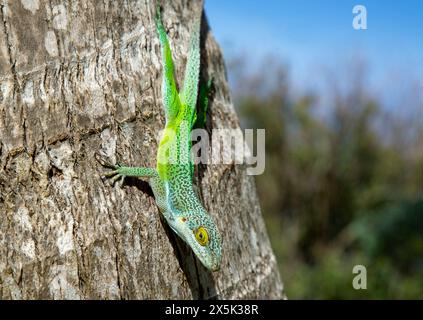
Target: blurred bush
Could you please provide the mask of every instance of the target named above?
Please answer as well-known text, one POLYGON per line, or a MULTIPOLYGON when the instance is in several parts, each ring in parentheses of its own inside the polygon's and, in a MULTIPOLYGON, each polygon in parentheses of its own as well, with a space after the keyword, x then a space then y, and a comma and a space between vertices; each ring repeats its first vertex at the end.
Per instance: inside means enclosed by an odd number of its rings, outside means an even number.
POLYGON ((275 59, 266 59, 256 72, 248 68, 241 58, 228 65, 236 105, 244 128, 266 128, 266 167, 265 174, 255 177, 264 215, 289 298, 332 299, 367 298, 388 299, 423 298, 423 119, 416 120, 411 113, 412 125, 397 115, 408 107, 388 110, 366 90, 363 70, 349 76, 347 90, 341 91, 337 85, 332 85, 326 93, 314 92, 293 96, 286 68, 275 59), (358 264, 367 266, 367 290, 353 290, 353 267, 358 264), (326 105, 322 106, 322 101, 328 101, 326 105))

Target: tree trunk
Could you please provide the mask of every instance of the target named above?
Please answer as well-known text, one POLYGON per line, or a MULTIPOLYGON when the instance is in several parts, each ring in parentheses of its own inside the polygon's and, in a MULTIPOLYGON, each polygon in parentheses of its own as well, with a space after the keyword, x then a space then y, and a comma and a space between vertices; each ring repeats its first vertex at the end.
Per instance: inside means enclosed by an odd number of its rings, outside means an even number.
MULTIPOLYGON (((223 238, 223 254, 221 270, 215 274, 205 270, 188 247, 177 238, 161 218, 148 185, 140 180, 128 180, 122 188, 105 183, 100 177, 103 169, 95 159, 95 153, 100 153, 112 160, 126 165, 155 166, 158 131, 164 127, 164 114, 161 103, 161 69, 159 43, 154 24, 155 2, 150 0, 141 1, 47 0, 0 0, 2 21, 0 33, 0 299, 120 299, 263 298, 282 298, 284 294, 277 267, 262 218, 253 178, 247 175, 245 167, 236 165, 207 165, 196 170, 195 180, 205 207, 215 217, 223 238)), ((202 31, 202 77, 213 75, 216 88, 210 103, 206 128, 239 128, 238 120, 231 103, 222 55, 205 22, 202 31)), ((181 84, 186 59, 191 23, 201 4, 196 0, 163 1, 163 21, 169 35, 175 63, 177 81, 181 84)))

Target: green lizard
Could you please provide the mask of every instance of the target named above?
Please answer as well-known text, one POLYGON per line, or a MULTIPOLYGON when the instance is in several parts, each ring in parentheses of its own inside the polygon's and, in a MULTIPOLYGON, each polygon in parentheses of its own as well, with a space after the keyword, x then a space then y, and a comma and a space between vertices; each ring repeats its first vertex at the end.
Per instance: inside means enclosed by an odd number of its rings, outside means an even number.
MULTIPOLYGON (((203 115, 197 119, 196 110, 200 65, 200 35, 201 13, 194 23, 182 91, 178 93, 174 76, 174 68, 171 51, 166 32, 162 23, 159 9, 158 7, 155 22, 160 41, 163 67, 162 98, 165 110, 166 124, 158 149, 156 163, 156 168, 138 167, 130 167, 117 165, 103 164, 114 169, 104 175, 111 178, 113 183, 126 177, 140 177, 147 178, 154 194, 157 206, 167 222, 174 232, 188 244, 204 266, 210 270, 215 271, 219 269, 221 258, 221 236, 211 216, 206 212, 193 189, 192 181, 194 169, 190 154, 191 148, 191 131, 196 123, 206 121, 203 115)), ((203 98, 206 111, 207 105, 206 94, 203 98)))

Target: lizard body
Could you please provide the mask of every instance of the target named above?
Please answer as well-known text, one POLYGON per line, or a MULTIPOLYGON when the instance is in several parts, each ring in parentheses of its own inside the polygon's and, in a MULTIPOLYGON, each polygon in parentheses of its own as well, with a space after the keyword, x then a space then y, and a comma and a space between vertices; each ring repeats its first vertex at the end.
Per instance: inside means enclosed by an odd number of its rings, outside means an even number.
MULTIPOLYGON (((113 170, 105 174, 114 182, 129 177, 140 177, 147 178, 154 194, 157 206, 167 222, 174 232, 188 244, 204 266, 210 270, 215 271, 219 269, 221 257, 221 236, 212 218, 204 208, 194 191, 192 183, 194 168, 191 158, 191 131, 196 123, 197 116, 196 111, 200 65, 200 35, 201 13, 194 23, 191 37, 183 87, 181 93, 178 92, 174 76, 174 68, 171 51, 167 35, 161 20, 160 9, 158 7, 155 22, 160 41, 161 48, 163 72, 162 87, 162 98, 165 111, 166 123, 163 136, 160 141, 157 154, 156 168, 117 166, 111 166, 113 170)), ((205 121, 203 116, 200 121, 205 121)))

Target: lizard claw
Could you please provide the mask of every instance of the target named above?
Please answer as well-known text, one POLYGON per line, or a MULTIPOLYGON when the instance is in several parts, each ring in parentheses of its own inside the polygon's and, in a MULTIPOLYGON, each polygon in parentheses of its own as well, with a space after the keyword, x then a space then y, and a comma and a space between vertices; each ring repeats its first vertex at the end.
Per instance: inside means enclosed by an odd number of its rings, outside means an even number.
POLYGON ((110 181, 111 185, 115 186, 115 183, 119 181, 119 185, 122 187, 125 176, 117 172, 111 172, 111 174, 109 176, 111 177, 110 181))
POLYGON ((126 176, 123 174, 118 171, 120 170, 115 170, 103 173, 102 176, 103 179, 109 179, 111 185, 113 186, 118 182, 121 188, 123 185, 123 183, 126 176))
POLYGON ((119 180, 120 187, 121 186, 122 186, 124 181, 125 175, 119 172, 120 165, 118 164, 115 165, 105 160, 97 153, 95 153, 95 157, 98 162, 104 167, 112 169, 111 171, 103 172, 101 176, 103 180, 106 179, 110 179, 110 183, 114 186, 117 181, 119 180))
POLYGON ((102 166, 113 169, 116 169, 120 166, 118 165, 113 165, 111 162, 104 160, 98 152, 97 151, 94 155, 95 158, 102 166))
POLYGON ((207 82, 207 86, 208 90, 211 90, 215 83, 215 77, 216 79, 214 72, 212 75, 211 73, 209 80, 207 82))
POLYGON ((117 175, 119 175, 119 172, 116 170, 111 170, 113 171, 108 171, 103 173, 102 176, 106 178, 111 178, 117 175))
POLYGON ((155 21, 157 26, 161 25, 162 24, 161 19, 161 5, 159 4, 157 4, 156 8, 155 21))

